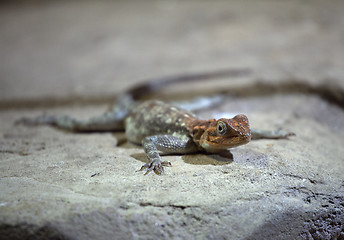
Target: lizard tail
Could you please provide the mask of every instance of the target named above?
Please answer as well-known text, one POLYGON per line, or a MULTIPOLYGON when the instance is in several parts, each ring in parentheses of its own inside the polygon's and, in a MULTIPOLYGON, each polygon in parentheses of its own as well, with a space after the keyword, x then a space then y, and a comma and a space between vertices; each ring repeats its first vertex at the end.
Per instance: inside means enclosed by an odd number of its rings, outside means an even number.
POLYGON ((220 70, 209 72, 198 73, 188 74, 174 75, 156 79, 152 79, 146 80, 142 83, 133 87, 127 91, 127 94, 130 95, 133 100, 137 100, 144 95, 155 92, 163 88, 173 84, 189 82, 197 81, 201 81, 218 78, 225 77, 237 77, 247 75, 251 73, 251 70, 247 69, 223 69, 225 70, 220 70))

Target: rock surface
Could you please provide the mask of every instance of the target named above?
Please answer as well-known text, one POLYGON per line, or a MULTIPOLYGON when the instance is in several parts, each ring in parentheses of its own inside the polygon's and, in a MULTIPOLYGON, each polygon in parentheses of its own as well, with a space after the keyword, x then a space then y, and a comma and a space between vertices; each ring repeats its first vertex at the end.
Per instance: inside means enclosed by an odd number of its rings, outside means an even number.
POLYGON ((199 2, 159 1, 74 2, 34 1, 14 4, 2 3, 0 10, 0 52, 2 57, 0 67, 0 239, 214 239, 344 239, 344 111, 344 60, 343 1, 256 1, 249 3, 238 1, 199 2), (80 118, 86 118, 103 112, 107 107, 104 103, 120 92, 146 78, 184 72, 195 72, 227 68, 244 68, 252 70, 248 76, 186 85, 167 89, 158 96, 184 97, 193 92, 220 91, 228 94, 220 105, 198 112, 202 119, 243 113, 247 114, 253 128, 278 129, 295 132, 296 136, 281 140, 259 140, 231 150, 233 159, 212 155, 197 154, 181 156, 163 156, 174 165, 162 177, 152 174, 145 176, 140 172, 135 172, 146 160, 141 147, 127 144, 117 146, 122 137, 120 133, 75 134, 61 131, 48 127, 31 128, 12 125, 15 120, 24 116, 36 116, 45 112, 58 115, 67 114, 80 118), (85 100, 82 105, 74 104, 80 97, 85 100))

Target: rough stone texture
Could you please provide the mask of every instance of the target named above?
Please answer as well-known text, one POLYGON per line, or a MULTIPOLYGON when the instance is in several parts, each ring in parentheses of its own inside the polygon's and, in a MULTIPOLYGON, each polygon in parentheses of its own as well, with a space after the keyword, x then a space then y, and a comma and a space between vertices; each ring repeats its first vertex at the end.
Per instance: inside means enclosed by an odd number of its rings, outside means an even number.
POLYGON ((138 1, 72 1, 27 1, 15 3, 1 3, 0 14, 0 105, 0 239, 172 239, 344 239, 344 131, 343 127, 344 65, 344 1, 333 1, 138 1), (212 88, 237 94, 237 98, 228 95, 221 105, 198 112, 201 117, 208 118, 243 113, 248 114, 252 127, 270 129, 280 128, 297 133, 288 140, 259 140, 231 150, 233 160, 221 156, 199 154, 180 156, 163 156, 164 160, 172 162, 173 167, 167 168, 165 176, 147 175, 136 172, 146 160, 141 148, 128 143, 115 147, 122 136, 118 133, 74 134, 47 127, 31 128, 13 125, 14 120, 24 116, 36 116, 45 111, 51 114, 69 114, 81 119, 101 113, 106 107, 103 103, 128 87, 148 78, 184 72, 197 72, 225 68, 248 68, 252 73, 245 77, 208 82, 177 87, 173 96, 186 95, 193 91, 206 92, 212 88), (72 105, 81 97, 94 105, 72 105))

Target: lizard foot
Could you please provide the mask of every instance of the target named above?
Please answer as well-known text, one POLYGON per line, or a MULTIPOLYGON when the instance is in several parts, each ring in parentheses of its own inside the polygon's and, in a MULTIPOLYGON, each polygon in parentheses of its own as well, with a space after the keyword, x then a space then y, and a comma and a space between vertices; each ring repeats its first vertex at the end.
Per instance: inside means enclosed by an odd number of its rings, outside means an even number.
POLYGON ((296 136, 296 134, 292 132, 286 132, 280 129, 277 130, 272 132, 274 133, 271 134, 271 138, 280 139, 286 139, 291 136, 296 136))
POLYGON ((151 172, 153 171, 154 173, 158 175, 162 175, 164 171, 164 170, 163 166, 168 167, 172 166, 170 162, 167 161, 153 160, 148 163, 143 165, 138 171, 142 171, 146 169, 148 169, 147 170, 144 175, 146 175, 151 172))
POLYGON ((276 130, 263 130, 253 129, 251 130, 252 134, 252 139, 287 139, 291 136, 295 136, 297 134, 290 132, 286 132, 280 129, 276 130))

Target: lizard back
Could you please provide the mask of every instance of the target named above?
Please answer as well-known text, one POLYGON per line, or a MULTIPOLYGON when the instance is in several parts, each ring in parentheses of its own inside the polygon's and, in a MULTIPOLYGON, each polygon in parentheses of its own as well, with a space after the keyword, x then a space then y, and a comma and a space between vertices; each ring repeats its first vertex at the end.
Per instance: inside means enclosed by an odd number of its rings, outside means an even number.
POLYGON ((181 138, 191 138, 190 132, 193 132, 190 128, 190 123, 197 119, 195 115, 189 112, 179 108, 163 102, 154 100, 150 100, 143 103, 133 108, 129 115, 125 121, 126 136, 129 141, 134 143, 141 144, 142 139, 149 136, 164 134, 172 135, 181 138))

